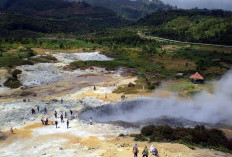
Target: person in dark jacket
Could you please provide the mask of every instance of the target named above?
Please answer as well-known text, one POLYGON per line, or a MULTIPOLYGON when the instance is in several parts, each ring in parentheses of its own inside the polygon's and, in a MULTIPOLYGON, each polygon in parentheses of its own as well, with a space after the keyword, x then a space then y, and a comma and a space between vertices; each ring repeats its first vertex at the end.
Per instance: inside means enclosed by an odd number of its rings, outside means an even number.
POLYGON ((63 114, 61 114, 60 119, 61 119, 61 123, 65 122, 64 121, 63 118, 63 114))
POLYGON ((58 125, 58 121, 55 121, 56 129, 58 125))
POLYGON ((69 127, 69 120, 67 120, 67 130, 69 127))

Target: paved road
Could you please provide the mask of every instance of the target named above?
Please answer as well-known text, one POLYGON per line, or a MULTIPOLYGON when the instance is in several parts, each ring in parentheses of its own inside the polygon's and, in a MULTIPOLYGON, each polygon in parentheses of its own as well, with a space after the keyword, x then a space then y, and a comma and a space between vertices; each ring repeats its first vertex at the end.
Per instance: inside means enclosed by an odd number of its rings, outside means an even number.
POLYGON ((187 44, 196 45, 210 46, 221 47, 232 48, 232 46, 224 45, 212 44, 200 43, 188 42, 184 42, 176 40, 174 40, 163 38, 151 36, 147 36, 138 31, 138 33, 139 37, 153 40, 159 40, 172 42, 177 43, 187 44))

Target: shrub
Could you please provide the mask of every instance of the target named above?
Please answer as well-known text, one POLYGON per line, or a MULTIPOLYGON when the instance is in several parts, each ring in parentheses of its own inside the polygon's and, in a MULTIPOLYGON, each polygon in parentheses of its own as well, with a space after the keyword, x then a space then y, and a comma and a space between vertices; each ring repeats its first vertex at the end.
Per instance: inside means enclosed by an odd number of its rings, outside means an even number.
POLYGON ((13 78, 17 78, 17 75, 22 73, 22 71, 18 69, 16 69, 11 73, 13 74, 11 74, 13 78))
POLYGON ((185 128, 181 127, 177 128, 173 128, 169 126, 151 126, 153 125, 142 127, 141 134, 135 134, 130 136, 135 137, 135 141, 140 141, 147 140, 151 142, 157 141, 160 142, 175 142, 187 145, 188 147, 192 148, 196 146, 208 148, 211 148, 222 151, 232 152, 232 140, 228 140, 225 135, 221 130, 215 129, 208 129, 203 126, 197 126, 194 128, 185 128))
POLYGON ((6 82, 5 81, 4 86, 11 88, 18 88, 23 85, 21 83, 17 78, 9 77, 11 78, 8 78, 6 82))

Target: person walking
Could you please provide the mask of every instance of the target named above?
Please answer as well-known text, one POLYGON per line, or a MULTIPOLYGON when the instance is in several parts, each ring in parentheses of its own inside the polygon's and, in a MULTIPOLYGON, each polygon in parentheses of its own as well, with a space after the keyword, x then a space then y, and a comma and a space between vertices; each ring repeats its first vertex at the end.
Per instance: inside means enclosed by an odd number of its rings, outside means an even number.
POLYGON ((146 145, 142 153, 143 155, 143 157, 148 157, 149 153, 147 146, 146 145))
POLYGON ((138 148, 138 146, 139 145, 135 144, 132 151, 134 155, 134 157, 138 157, 138 152, 139 154, 138 148))
POLYGON ((67 130, 69 127, 69 120, 67 120, 67 130))

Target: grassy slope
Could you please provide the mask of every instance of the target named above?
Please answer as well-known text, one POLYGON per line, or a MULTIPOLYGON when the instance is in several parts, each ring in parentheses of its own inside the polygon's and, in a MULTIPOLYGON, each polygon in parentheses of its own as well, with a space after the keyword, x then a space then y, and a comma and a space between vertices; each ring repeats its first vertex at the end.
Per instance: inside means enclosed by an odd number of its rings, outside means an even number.
MULTIPOLYGON (((138 19, 147 15, 154 12, 162 10, 168 10, 172 8, 172 7, 166 5, 162 2, 158 0, 155 0, 151 2, 147 1, 139 1, 121 0, 85 0, 85 2, 95 6, 100 6, 112 9, 113 10, 121 16, 126 19, 131 20, 138 20, 138 19)), ((81 1, 79 0, 70 0, 73 1, 81 1)))
POLYGON ((146 25, 150 27, 149 32, 150 30, 151 34, 156 36, 173 39, 175 40, 186 41, 198 42, 207 43, 219 44, 232 45, 232 31, 231 27, 232 23, 232 12, 225 12, 218 10, 211 11, 207 10, 177 10, 173 11, 155 13, 146 17, 138 22, 142 26, 146 25))
POLYGON ((108 9, 99 7, 93 7, 85 3, 71 3, 59 0, 20 0, 16 1, 12 0, 8 0, 5 5, 4 9, 0 9, 0 19, 1 17, 0 31, 1 37, 10 37, 8 36, 17 37, 31 37, 40 36, 44 34, 60 33, 64 33, 77 34, 85 32, 90 32, 94 31, 108 27, 113 27, 117 26, 121 24, 126 21, 121 20, 115 13, 108 9))

